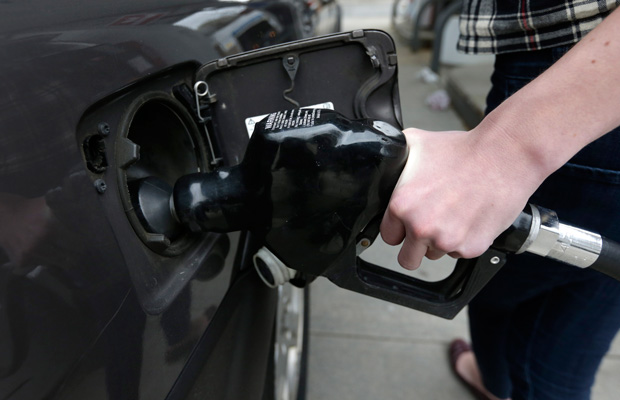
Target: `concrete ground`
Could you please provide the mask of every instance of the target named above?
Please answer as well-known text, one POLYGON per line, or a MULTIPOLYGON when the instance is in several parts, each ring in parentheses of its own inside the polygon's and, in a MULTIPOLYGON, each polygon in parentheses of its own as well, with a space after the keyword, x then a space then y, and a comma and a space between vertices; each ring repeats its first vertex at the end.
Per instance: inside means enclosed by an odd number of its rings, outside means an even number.
MULTIPOLYGON (((396 400, 404 399, 417 400, 474 399, 453 376, 448 365, 447 346, 451 339, 457 337, 469 338, 466 315, 463 311, 453 320, 445 320, 338 288, 326 279, 319 278, 311 287, 310 347, 307 400, 373 400, 377 399, 396 400)), ((343 30, 375 28, 387 31, 395 37, 398 49, 400 95, 405 125, 431 130, 464 130, 463 120, 452 108, 445 111, 431 111, 425 104, 426 97, 446 84, 456 86, 468 104, 474 106, 473 112, 480 112, 489 83, 490 67, 488 63, 442 71, 442 82, 427 85, 418 79, 419 72, 429 64, 431 54, 427 49, 414 54, 390 27, 391 2, 383 0, 340 0, 344 11, 343 30)), ((616 340, 598 375, 592 398, 596 400, 620 399, 620 381, 617 377, 620 370, 620 340, 616 340)), ((396 261, 397 249, 379 242, 364 255, 369 260, 402 272, 396 261)), ((414 275, 427 280, 438 280, 450 273, 455 262, 447 258, 436 262, 427 262, 414 275)))

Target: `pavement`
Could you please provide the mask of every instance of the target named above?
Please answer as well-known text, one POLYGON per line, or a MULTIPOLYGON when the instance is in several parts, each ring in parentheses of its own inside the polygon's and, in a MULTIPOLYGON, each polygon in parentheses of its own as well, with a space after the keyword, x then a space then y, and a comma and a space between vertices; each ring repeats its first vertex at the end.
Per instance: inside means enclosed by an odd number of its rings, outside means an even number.
MULTIPOLYGON (((448 399, 467 400, 473 398, 454 377, 449 367, 447 349, 449 342, 456 337, 469 338, 466 312, 462 311, 452 320, 446 320, 341 289, 320 277, 311 287, 310 345, 307 393, 307 400, 376 400, 444 400, 448 399)), ((391 2, 383 0, 340 0, 343 10, 343 31, 370 27, 383 30, 393 35, 397 46, 400 96, 405 126, 437 131, 466 129, 481 118, 486 92, 490 85, 491 64, 487 61, 472 65, 443 67, 440 72, 440 79, 434 83, 424 83, 419 79, 420 72, 429 65, 431 58, 430 49, 423 49, 414 53, 390 26, 391 2), (451 95, 451 107, 443 111, 432 111, 426 104, 426 98, 444 88, 451 95)), ((614 400, 620 398, 620 339, 617 338, 599 370, 592 396, 593 400, 614 400)), ((386 245, 379 240, 364 255, 365 259, 404 273, 395 260, 399 248, 386 245)), ((410 274, 422 279, 436 281, 450 274, 454 267, 454 261, 448 258, 437 261, 426 261, 419 270, 410 274)))

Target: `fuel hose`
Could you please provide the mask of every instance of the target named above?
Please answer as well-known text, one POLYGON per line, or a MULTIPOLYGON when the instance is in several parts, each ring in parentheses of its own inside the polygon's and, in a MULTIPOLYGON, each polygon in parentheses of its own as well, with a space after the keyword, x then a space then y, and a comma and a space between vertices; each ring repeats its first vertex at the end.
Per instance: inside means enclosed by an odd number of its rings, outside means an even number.
POLYGON ((602 238, 602 247, 601 252, 597 260, 590 267, 611 277, 619 281, 620 281, 620 245, 616 242, 609 240, 606 238, 602 238))

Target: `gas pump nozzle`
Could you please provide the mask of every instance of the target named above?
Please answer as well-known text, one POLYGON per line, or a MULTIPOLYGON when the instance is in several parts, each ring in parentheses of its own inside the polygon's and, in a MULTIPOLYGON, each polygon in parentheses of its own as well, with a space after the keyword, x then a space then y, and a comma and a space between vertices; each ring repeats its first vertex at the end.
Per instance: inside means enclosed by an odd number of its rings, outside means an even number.
MULTIPOLYGON (((187 175, 177 181, 171 201, 173 213, 179 222, 193 230, 222 232, 249 230, 260 240, 262 247, 254 257, 255 265, 264 281, 272 287, 302 274, 311 280, 319 276, 325 276, 340 287, 446 318, 453 318, 479 291, 505 262, 508 253, 551 245, 549 229, 534 227, 543 221, 534 211, 525 212, 494 246, 479 258, 458 261, 454 273, 440 282, 427 282, 368 263, 359 257, 360 252, 371 244, 379 233, 379 224, 407 158, 407 145, 403 133, 386 123, 374 120, 350 120, 335 112, 327 110, 292 110, 272 114, 256 125, 243 160, 239 165, 220 168, 213 172, 187 175), (530 234, 535 230, 537 238, 530 234)), ((608 254, 618 259, 620 252, 615 244, 604 251, 600 248, 593 251, 608 254)), ((565 240, 557 246, 561 252, 572 244, 565 240)), ((620 274, 607 273, 619 279, 620 274)))
POLYGON ((407 144, 401 131, 383 122, 372 120, 350 120, 333 111, 316 109, 298 109, 271 114, 256 125, 243 160, 239 165, 221 168, 208 174, 194 174, 183 177, 176 182, 173 195, 174 213, 181 223, 195 230, 224 232, 249 229, 261 242, 263 247, 255 257, 257 268, 266 282, 273 286, 297 271, 311 277, 322 276, 334 276, 342 273, 340 265, 354 266, 358 245, 362 242, 367 248, 378 233, 378 225, 407 158, 407 144))

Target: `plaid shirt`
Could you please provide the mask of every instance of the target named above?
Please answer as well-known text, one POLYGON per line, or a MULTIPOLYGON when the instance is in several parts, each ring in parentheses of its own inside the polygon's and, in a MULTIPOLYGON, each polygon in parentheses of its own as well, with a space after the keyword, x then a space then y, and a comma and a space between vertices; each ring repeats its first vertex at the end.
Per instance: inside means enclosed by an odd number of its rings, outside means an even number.
POLYGON ((457 49, 468 54, 489 53, 495 54, 518 51, 534 50, 572 44, 578 41, 598 24, 607 15, 620 4, 620 0, 464 0, 460 21, 460 36, 457 49))

